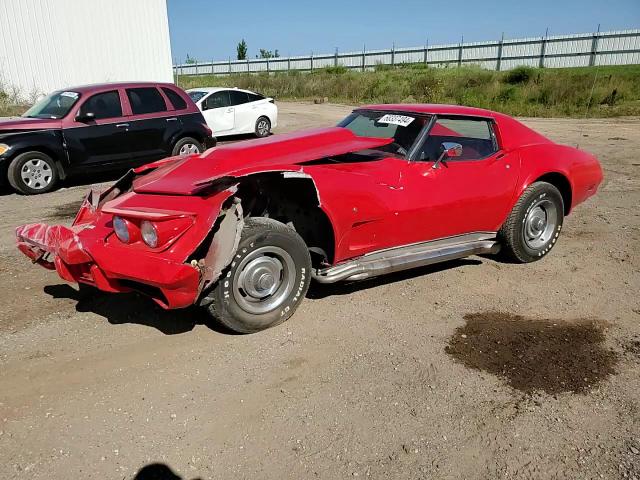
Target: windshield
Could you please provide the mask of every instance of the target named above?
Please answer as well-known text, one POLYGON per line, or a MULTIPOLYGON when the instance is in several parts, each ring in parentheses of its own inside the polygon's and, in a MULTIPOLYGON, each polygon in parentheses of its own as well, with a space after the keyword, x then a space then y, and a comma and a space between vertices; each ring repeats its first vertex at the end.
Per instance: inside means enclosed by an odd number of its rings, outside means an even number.
POLYGON ((79 92, 67 91, 55 92, 45 97, 39 101, 23 114, 22 117, 37 118, 57 119, 65 117, 76 102, 80 96, 79 92))
POLYGON ((205 96, 209 92, 199 91, 189 91, 188 94, 194 103, 197 103, 201 98, 205 96))
POLYGON ((359 111, 355 111, 340 122, 337 126, 349 129, 357 136, 382 138, 393 138, 393 143, 377 148, 380 150, 401 155, 406 155, 424 126, 427 120, 427 118, 405 113, 396 113, 380 111, 372 111, 363 110, 359 111))

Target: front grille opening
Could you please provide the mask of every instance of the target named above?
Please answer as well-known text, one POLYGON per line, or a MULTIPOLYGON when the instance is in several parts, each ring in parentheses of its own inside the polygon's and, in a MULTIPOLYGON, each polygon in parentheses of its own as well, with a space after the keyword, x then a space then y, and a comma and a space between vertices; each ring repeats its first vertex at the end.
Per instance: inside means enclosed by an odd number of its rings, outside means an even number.
POLYGON ((131 280, 122 279, 124 280, 119 280, 120 286, 128 288, 144 295, 150 297, 165 306, 170 305, 166 297, 158 287, 156 287, 131 280))

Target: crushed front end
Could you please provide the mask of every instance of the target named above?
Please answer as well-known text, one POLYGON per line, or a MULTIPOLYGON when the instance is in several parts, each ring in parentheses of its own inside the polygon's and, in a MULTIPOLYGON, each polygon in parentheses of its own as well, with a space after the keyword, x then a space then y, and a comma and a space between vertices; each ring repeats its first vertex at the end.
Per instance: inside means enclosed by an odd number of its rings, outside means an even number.
POLYGON ((224 247, 225 251, 212 238, 212 230, 224 223, 234 239, 241 226, 241 209, 232 202, 233 187, 206 196, 141 194, 134 191, 133 184, 140 171, 131 171, 109 189, 101 194, 91 191, 86 197, 71 227, 57 225, 31 224, 16 227, 17 248, 35 263, 57 272, 66 281, 92 285, 105 292, 122 292, 137 291, 149 296, 164 308, 180 308, 195 304, 203 288, 218 275, 227 259, 232 253, 233 245, 224 247), (211 245, 215 246, 220 252, 210 252, 211 245), (222 222, 227 217, 232 217, 235 221, 222 222), (211 260, 206 265, 200 257, 211 260))

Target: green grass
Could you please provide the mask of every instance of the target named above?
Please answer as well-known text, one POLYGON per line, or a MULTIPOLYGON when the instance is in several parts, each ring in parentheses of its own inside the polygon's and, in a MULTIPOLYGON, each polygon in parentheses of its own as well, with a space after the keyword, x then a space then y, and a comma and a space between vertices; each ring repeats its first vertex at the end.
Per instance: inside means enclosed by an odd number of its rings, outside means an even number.
POLYGON ((500 111, 511 115, 551 117, 574 116, 604 117, 628 115, 640 115, 640 65, 625 66, 546 69, 522 67, 506 72, 497 72, 471 67, 436 69, 417 64, 397 67, 381 66, 370 72, 349 71, 343 68, 333 68, 306 73, 290 72, 220 76, 205 75, 180 77, 178 84, 185 89, 201 86, 235 86, 252 90, 283 100, 310 100, 327 97, 331 102, 353 104, 376 103, 444 103, 474 106, 500 111))

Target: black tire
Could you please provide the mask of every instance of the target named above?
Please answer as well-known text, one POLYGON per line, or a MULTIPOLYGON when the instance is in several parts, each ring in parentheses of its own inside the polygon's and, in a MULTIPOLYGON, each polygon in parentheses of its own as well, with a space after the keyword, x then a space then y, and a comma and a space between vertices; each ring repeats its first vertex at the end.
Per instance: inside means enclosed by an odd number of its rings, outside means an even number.
POLYGON ((54 189, 58 182, 59 178, 59 174, 56 163, 50 156, 40 152, 33 151, 20 154, 10 163, 7 174, 8 180, 13 189, 20 193, 27 195, 32 195, 46 193, 54 189))
POLYGON ((256 121, 255 128, 255 133, 256 137, 261 138, 269 136, 271 133, 271 124, 270 119, 264 116, 260 116, 256 121))
POLYGON ((502 246, 500 254, 506 259, 518 263, 526 263, 539 260, 549 253, 555 244, 561 231, 564 215, 564 202, 561 194, 555 186, 546 182, 535 182, 526 189, 516 203, 499 232, 498 236, 502 246))
POLYGON ((306 244, 293 228, 269 218, 248 218, 243 229, 235 257, 214 288, 207 295, 207 300, 211 302, 206 306, 209 314, 228 328, 239 333, 253 333, 279 324, 289 319, 305 296, 309 286, 311 277, 311 260, 306 244), (261 299, 254 294, 267 292, 266 288, 274 288, 273 292, 261 299), (264 288, 262 283, 265 273, 258 276, 262 272, 275 273, 266 280, 264 288), (278 271, 268 269, 273 268, 279 263, 282 268, 278 271), (249 291, 253 289, 254 297, 249 291), (273 282, 268 281, 280 277, 273 282))
POLYGON ((172 156, 185 155, 195 153, 195 154, 204 152, 203 144, 194 138, 190 137, 183 137, 176 142, 173 148, 172 152, 172 156), (183 153, 180 152, 183 148, 191 150, 183 153), (195 148, 198 151, 194 151, 195 148), (191 148, 188 147, 191 146, 191 148))

